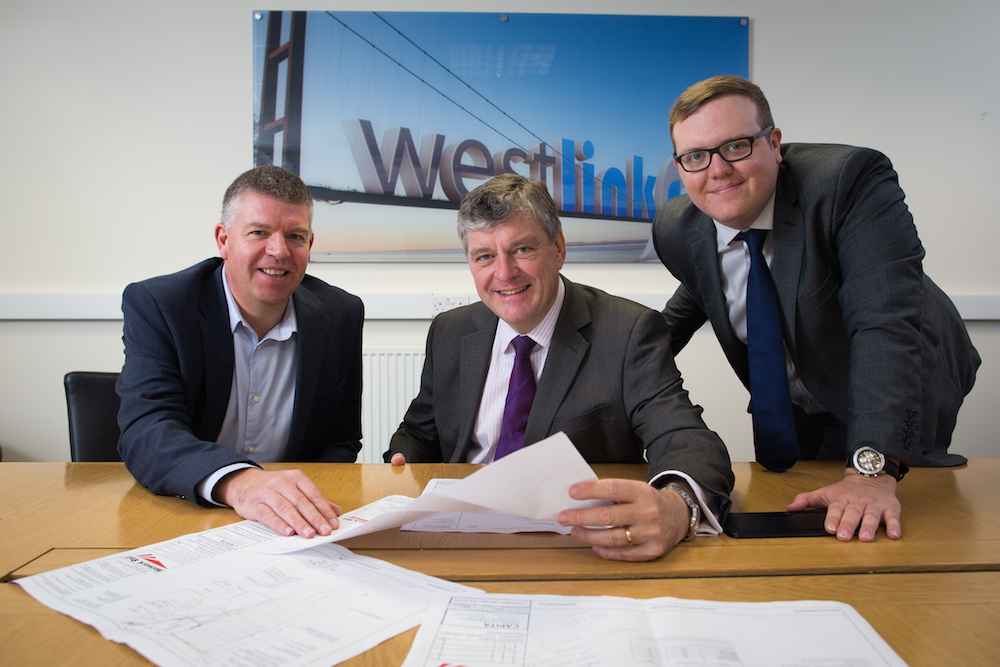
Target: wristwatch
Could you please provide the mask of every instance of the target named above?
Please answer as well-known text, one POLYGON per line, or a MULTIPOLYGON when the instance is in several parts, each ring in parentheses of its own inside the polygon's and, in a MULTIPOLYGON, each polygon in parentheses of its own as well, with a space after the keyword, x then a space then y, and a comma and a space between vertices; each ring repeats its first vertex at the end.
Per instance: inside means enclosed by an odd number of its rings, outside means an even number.
POLYGON ((690 510, 690 519, 688 533, 683 541, 688 541, 693 540, 696 535, 700 517, 700 506, 681 485, 673 483, 665 485, 664 490, 671 490, 679 494, 688 506, 690 510))
POLYGON ((906 466, 899 466, 888 459, 885 455, 871 447, 865 446, 855 451, 847 467, 853 466, 861 475, 876 477, 880 474, 884 473, 893 477, 897 482, 901 480, 906 471, 906 466))

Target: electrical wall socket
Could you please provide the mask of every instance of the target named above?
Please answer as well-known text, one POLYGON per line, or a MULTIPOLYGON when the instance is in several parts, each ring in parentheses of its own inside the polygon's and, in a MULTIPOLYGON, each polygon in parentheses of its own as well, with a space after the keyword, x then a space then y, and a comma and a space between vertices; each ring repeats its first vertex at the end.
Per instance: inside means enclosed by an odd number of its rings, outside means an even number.
POLYGON ((453 294, 431 293, 431 306, 432 316, 463 305, 468 305, 470 301, 468 294, 453 294))

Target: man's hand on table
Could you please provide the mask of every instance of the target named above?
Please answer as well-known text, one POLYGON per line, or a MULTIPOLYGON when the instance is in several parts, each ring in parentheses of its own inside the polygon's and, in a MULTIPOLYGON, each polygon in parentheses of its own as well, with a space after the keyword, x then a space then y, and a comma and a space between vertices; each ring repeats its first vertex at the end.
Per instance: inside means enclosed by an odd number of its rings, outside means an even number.
POLYGON ((316 485, 301 470, 268 471, 247 467, 227 475, 218 482, 213 493, 215 499, 233 508, 239 516, 260 522, 282 535, 297 534, 305 538, 312 538, 317 534, 326 536, 339 526, 340 507, 326 499, 316 485))
POLYGON ((891 475, 883 474, 873 477, 862 475, 852 468, 846 468, 842 480, 814 491, 797 495, 785 511, 794 512, 814 508, 827 508, 825 527, 828 533, 836 535, 839 540, 850 542, 860 523, 859 541, 870 542, 874 540, 878 527, 883 522, 886 526, 886 534, 892 539, 899 539, 901 535, 900 515, 901 506, 895 495, 896 481, 891 475))
POLYGON ((402 453, 398 452, 391 457, 390 461, 391 465, 396 466, 401 466, 406 464, 405 456, 402 453))
POLYGON ((606 559, 632 561, 653 560, 666 554, 687 535, 690 521, 690 509, 680 495, 670 490, 659 490, 641 481, 618 479, 604 479, 593 482, 583 482, 570 487, 570 496, 577 500, 598 499, 609 499, 615 504, 580 510, 567 510, 560 513, 558 520, 561 525, 573 526, 571 534, 577 540, 592 545, 598 555, 606 559), (584 526, 613 526, 610 528, 588 528, 584 526))

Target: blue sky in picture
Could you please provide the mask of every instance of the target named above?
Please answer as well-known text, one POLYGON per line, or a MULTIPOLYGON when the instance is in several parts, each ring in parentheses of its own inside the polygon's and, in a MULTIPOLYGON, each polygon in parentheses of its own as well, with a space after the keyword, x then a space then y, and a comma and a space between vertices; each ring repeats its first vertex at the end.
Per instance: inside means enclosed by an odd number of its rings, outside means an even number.
MULTIPOLYGON (((307 24, 300 174, 307 183, 337 190, 365 191, 343 123, 367 120, 380 146, 386 129, 407 127, 418 150, 424 135, 444 135, 444 146, 469 139, 483 143, 492 155, 514 147, 530 153, 532 146, 544 141, 560 152, 563 140, 592 142, 590 162, 598 173, 610 167, 625 171, 630 156, 642 157, 646 176, 653 175, 672 154, 666 119, 675 97, 693 82, 719 73, 748 74, 748 27, 743 17, 697 17, 466 13, 309 12, 307 24)), ((259 113, 259 83, 263 67, 264 19, 254 22, 255 113, 259 113)), ((514 170, 529 176, 529 165, 514 162, 514 170)), ((446 199, 439 182, 432 197, 446 199)), ((397 183, 396 194, 405 194, 397 183)))

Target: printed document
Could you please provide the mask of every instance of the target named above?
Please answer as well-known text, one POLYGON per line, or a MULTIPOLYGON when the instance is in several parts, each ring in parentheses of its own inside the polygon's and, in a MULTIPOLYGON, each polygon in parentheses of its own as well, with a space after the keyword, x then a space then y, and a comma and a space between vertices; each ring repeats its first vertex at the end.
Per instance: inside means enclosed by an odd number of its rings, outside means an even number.
POLYGON ((560 512, 567 509, 581 509, 609 503, 602 500, 574 500, 569 495, 569 488, 578 482, 593 481, 599 479, 566 435, 561 432, 511 454, 448 486, 436 489, 415 499, 404 496, 389 496, 357 510, 346 512, 340 517, 340 526, 328 536, 318 536, 308 539, 297 536, 285 537, 282 542, 266 545, 268 553, 289 553, 426 519, 440 513, 465 512, 500 512, 539 521, 555 522, 560 512))
POLYGON ((347 660, 421 623, 423 613, 439 592, 477 594, 474 589, 394 566, 381 560, 357 555, 338 545, 328 544, 301 553, 277 556, 258 553, 260 547, 283 538, 257 522, 245 521, 14 581, 41 603, 96 628, 106 639, 126 644, 161 667, 207 666, 257 667, 261 665, 326 666, 347 660))
MULTIPOLYGON (((443 512, 403 525, 401 531, 430 532, 493 533, 504 534, 531 532, 552 532, 569 535, 572 526, 564 526, 555 521, 532 519, 502 512, 490 511, 478 512, 443 512)), ((453 485, 461 480, 449 478, 433 478, 427 484, 422 495, 434 492, 453 485)))
POLYGON ((467 667, 575 667, 682 666, 719 667, 906 667, 904 662, 853 607, 838 602, 812 601, 737 603, 660 598, 645 600, 614 597, 491 594, 473 597, 461 594, 441 595, 427 612, 403 667, 438 667, 445 664, 467 667))

